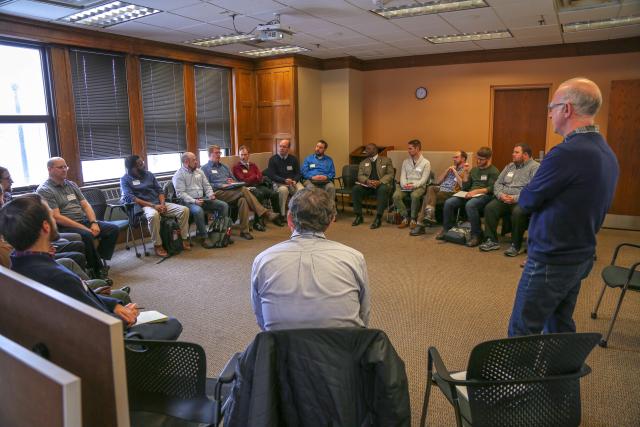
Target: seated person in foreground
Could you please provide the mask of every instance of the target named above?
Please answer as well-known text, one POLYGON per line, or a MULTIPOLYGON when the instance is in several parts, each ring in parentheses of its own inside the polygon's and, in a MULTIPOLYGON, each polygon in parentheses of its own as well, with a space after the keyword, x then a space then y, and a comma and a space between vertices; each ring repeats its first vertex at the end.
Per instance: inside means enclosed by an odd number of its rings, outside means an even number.
POLYGON ((153 173, 147 171, 143 160, 137 154, 125 158, 125 166, 127 173, 119 179, 123 203, 136 203, 136 209, 142 209, 147 220, 149 229, 151 233, 155 254, 161 257, 167 257, 169 253, 163 248, 160 234, 160 216, 175 217, 180 227, 183 249, 192 250, 189 241, 189 208, 185 206, 166 202, 164 193, 153 173))
POLYGON ((333 220, 333 202, 322 189, 301 189, 291 199, 287 219, 292 232, 291 238, 260 253, 254 260, 251 276, 251 301, 258 325, 263 330, 347 327, 367 327, 370 309, 367 266, 362 253, 342 244, 326 239, 325 232, 333 220))
POLYGON ((264 216, 280 225, 279 215, 265 208, 257 199, 246 186, 237 187, 237 182, 228 167, 220 162, 221 154, 221 148, 215 144, 208 147, 209 162, 203 166, 202 170, 207 178, 212 187, 217 198, 231 204, 237 204, 240 223, 240 236, 248 240, 253 239, 249 229, 249 212, 254 211, 254 227, 259 231, 265 231, 265 223, 261 220, 264 216))
POLYGON ((296 157, 289 154, 290 146, 290 141, 285 139, 278 142, 277 154, 273 156, 269 159, 268 166, 264 174, 272 180, 274 188, 279 194, 280 206, 280 212, 284 215, 286 211, 288 196, 305 187, 299 182, 301 181, 300 166, 296 157))
MULTIPOLYGON (((335 201, 335 187, 332 180, 335 178, 335 167, 332 158, 325 154, 328 144, 325 140, 319 140, 315 147, 315 153, 305 158, 301 169, 301 173, 304 179, 304 186, 308 188, 311 187, 317 187, 327 192, 330 199, 335 201)), ((337 213, 334 206, 334 215, 337 213)))
POLYGON ((16 249, 11 256, 12 270, 94 308, 122 320, 126 331, 137 332, 145 339, 155 339, 174 340, 178 338, 182 330, 181 324, 175 319, 170 319, 166 322, 139 325, 135 325, 139 312, 136 304, 122 305, 120 300, 94 293, 78 276, 54 261, 48 251, 50 243, 57 238, 57 228, 50 209, 39 195, 31 194, 13 200, 0 209, 0 234, 16 249))
POLYGON ((384 157, 378 155, 378 147, 374 144, 367 144, 365 148, 367 159, 363 160, 359 165, 357 181, 353 188, 352 193, 353 209, 356 216, 351 226, 356 226, 363 223, 362 209, 362 201, 365 197, 375 195, 377 203, 376 216, 370 228, 375 230, 381 226, 381 219, 387 204, 394 185, 395 173, 391 159, 384 157))
POLYGON ((53 157, 47 163, 49 179, 39 186, 36 191, 39 195, 43 197, 52 210, 54 219, 60 231, 80 234, 84 243, 88 267, 92 269, 98 278, 106 277, 106 272, 101 260, 110 260, 114 252, 119 232, 119 228, 115 225, 104 221, 98 221, 92 207, 85 198, 77 184, 67 179, 68 166, 63 158, 53 157), (94 246, 94 239, 98 239, 99 243, 96 250, 94 246))
POLYGON ((217 200, 212 188, 202 170, 198 168, 198 161, 194 153, 186 152, 181 156, 183 167, 176 172, 172 178, 172 182, 176 192, 176 197, 187 206, 196 225, 197 230, 196 239, 204 245, 208 234, 205 212, 217 212, 220 216, 225 217, 229 215, 229 208, 227 203, 221 200, 217 200))
POLYGON ((521 191, 532 179, 539 167, 539 163, 531 159, 532 149, 526 144, 522 143, 515 146, 512 153, 512 162, 505 167, 494 184, 494 192, 495 198, 485 206, 484 211, 485 224, 484 231, 485 242, 478 247, 482 251, 500 250, 497 234, 497 228, 500 218, 506 215, 510 215, 511 223, 511 232, 512 242, 511 247, 503 254, 514 257, 524 252, 522 245, 523 236, 527 226, 529 215, 519 207, 518 200, 521 191))
POLYGON ((417 140, 408 141, 408 151, 409 157, 403 161, 400 179, 400 187, 396 189, 392 197, 396 208, 403 219, 398 228, 406 228, 408 225, 412 229, 416 227, 417 223, 418 212, 421 205, 422 196, 424 195, 431 170, 430 162, 421 155, 421 142, 417 140), (404 203, 405 194, 410 193, 411 206, 410 207, 411 211, 410 218, 407 212, 407 208, 404 203))
POLYGON ((268 178, 266 180, 262 173, 255 163, 250 162, 250 152, 248 147, 244 145, 239 147, 239 153, 240 161, 233 166, 232 171, 234 176, 240 181, 246 183, 251 189, 260 203, 264 205, 269 200, 273 211, 279 214, 279 225, 284 226, 284 213, 279 211, 279 197, 278 192, 274 190, 268 178), (269 181, 268 185, 265 181, 269 181))
POLYGON ((467 215, 467 218, 471 225, 471 238, 465 243, 469 247, 474 247, 479 245, 481 240, 481 214, 485 205, 491 200, 492 196, 493 186, 499 174, 498 169, 491 164, 492 149, 488 147, 481 147, 476 154, 477 166, 471 169, 468 164, 465 164, 462 179, 462 190, 467 193, 462 197, 455 196, 450 198, 445 202, 443 212, 443 228, 436 236, 436 240, 443 240, 445 233, 455 225, 455 217, 457 209, 464 207, 467 215))

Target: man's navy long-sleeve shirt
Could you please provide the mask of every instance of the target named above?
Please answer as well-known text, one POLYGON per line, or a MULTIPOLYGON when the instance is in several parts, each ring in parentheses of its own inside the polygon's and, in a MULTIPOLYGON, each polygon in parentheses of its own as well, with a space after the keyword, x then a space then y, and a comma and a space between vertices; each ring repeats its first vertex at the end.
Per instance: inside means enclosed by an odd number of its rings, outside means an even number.
POLYGON ((301 178, 300 166, 296 157, 289 154, 285 159, 276 154, 270 158, 267 169, 264 174, 269 177, 273 181, 280 184, 284 183, 286 179, 292 179, 299 182, 301 178))
POLYGON ((528 256, 535 261, 551 264, 578 264, 594 256, 596 241, 595 236, 602 224, 613 198, 619 173, 619 167, 615 155, 603 137, 592 127, 593 131, 580 131, 569 134, 562 143, 553 148, 544 159, 531 182, 522 190, 518 203, 521 208, 532 213, 528 233, 528 256))

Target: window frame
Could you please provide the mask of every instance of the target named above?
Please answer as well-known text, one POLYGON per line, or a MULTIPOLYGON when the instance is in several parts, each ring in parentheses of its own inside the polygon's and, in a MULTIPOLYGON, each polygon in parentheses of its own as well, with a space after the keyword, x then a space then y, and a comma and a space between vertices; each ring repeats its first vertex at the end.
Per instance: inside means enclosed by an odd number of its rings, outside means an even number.
MULTIPOLYGON (((46 115, 0 115, 0 124, 5 124, 42 123, 46 125, 49 151, 49 157, 55 157, 60 155, 57 133, 55 103, 53 98, 51 68, 50 61, 50 51, 47 45, 38 43, 18 41, 11 39, 0 37, 0 44, 2 45, 23 48, 37 49, 40 53, 41 63, 41 71, 43 78, 45 104, 47 111, 46 115)), ((13 187, 11 192, 16 194, 32 191, 36 189, 38 185, 34 184, 20 187, 13 187)), ((10 165, 2 165, 6 167, 10 169, 10 165)))

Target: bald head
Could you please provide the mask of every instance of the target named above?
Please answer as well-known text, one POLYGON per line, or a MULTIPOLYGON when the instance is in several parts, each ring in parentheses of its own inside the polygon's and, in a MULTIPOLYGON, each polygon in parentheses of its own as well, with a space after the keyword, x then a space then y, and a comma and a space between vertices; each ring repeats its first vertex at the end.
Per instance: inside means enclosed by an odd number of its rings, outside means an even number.
POLYGON ((575 110, 576 115, 586 117, 592 117, 596 115, 602 103, 602 96, 599 87, 592 81, 582 77, 578 77, 566 81, 561 84, 555 94, 564 102, 572 104, 575 110))

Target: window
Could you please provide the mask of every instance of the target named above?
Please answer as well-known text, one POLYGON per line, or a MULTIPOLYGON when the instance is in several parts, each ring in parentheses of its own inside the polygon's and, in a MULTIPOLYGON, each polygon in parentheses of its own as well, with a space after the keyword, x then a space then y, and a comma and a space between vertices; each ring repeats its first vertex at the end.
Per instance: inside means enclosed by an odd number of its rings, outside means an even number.
POLYGON ((148 159, 147 164, 150 171, 155 173, 172 172, 181 167, 180 154, 186 150, 185 120, 183 74, 183 64, 177 63, 147 59, 141 59, 142 96, 144 116, 144 126, 148 159))
POLYGON ((124 158, 131 154, 131 142, 125 60, 123 56, 77 50, 71 50, 70 55, 78 142, 84 183, 117 178, 124 174, 124 158))
POLYGON ((1 154, 0 165, 8 168, 14 181, 14 188, 38 185, 48 178, 46 162, 52 154, 57 154, 49 93, 47 59, 42 48, 33 45, 0 43, 0 56, 2 63, 0 70, 0 150, 1 154))
POLYGON ((207 149, 209 145, 219 145, 222 149, 224 155, 228 155, 231 149, 229 99, 229 85, 230 73, 228 69, 199 66, 195 66, 195 80, 198 145, 201 163, 208 161, 207 149))

